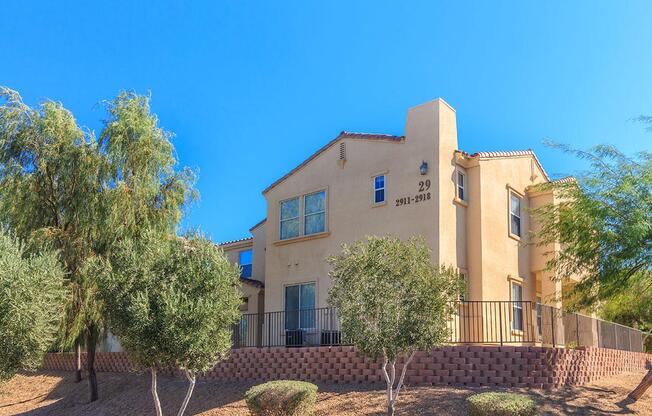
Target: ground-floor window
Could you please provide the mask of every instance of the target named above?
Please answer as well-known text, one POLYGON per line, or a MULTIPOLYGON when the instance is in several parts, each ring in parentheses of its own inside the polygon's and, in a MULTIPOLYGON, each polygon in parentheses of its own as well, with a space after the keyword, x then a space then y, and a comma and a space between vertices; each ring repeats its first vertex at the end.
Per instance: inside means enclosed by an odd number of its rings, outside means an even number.
POLYGON ((523 316, 522 293, 522 286, 516 282, 512 282, 511 285, 512 314, 512 329, 514 330, 523 331, 523 316))
POLYGON ((541 338, 542 334, 542 310, 541 297, 537 295, 536 300, 536 317, 537 323, 538 333, 541 338))
POLYGON ((286 286, 285 289, 285 329, 289 330, 306 329, 315 327, 315 282, 286 286))

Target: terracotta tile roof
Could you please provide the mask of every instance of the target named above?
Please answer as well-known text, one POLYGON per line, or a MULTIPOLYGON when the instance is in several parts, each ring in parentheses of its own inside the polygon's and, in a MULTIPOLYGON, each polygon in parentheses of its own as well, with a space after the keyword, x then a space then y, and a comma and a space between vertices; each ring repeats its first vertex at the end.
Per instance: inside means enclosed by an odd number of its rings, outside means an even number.
POLYGON ((248 238, 244 238, 218 243, 218 246, 233 245, 231 244, 241 243, 249 241, 253 241, 253 237, 246 237, 248 238))
POLYGON ((467 157, 472 158, 483 158, 481 159, 499 158, 520 157, 527 156, 532 157, 537 165, 543 173, 544 176, 547 181, 550 181, 550 179, 535 153, 530 149, 525 150, 507 151, 485 151, 477 152, 470 154, 464 151, 459 150, 457 151, 467 157))
POLYGON ((264 288, 264 283, 258 280, 247 278, 242 278, 241 276, 240 281, 243 283, 247 284, 260 288, 264 288))
POLYGON ((573 183, 577 182, 577 179, 575 177, 571 176, 566 176, 568 177, 565 177, 551 181, 551 182, 556 183, 573 183))
POLYGON ((266 220, 268 219, 264 218, 249 229, 249 231, 252 231, 261 225, 266 222, 266 220))
POLYGON ((360 139, 365 140, 386 141, 400 143, 405 140, 405 136, 398 136, 386 134, 352 132, 342 131, 339 135, 329 142, 306 159, 304 161, 267 187, 261 192, 264 194, 282 182, 297 171, 306 165, 341 139, 360 139))

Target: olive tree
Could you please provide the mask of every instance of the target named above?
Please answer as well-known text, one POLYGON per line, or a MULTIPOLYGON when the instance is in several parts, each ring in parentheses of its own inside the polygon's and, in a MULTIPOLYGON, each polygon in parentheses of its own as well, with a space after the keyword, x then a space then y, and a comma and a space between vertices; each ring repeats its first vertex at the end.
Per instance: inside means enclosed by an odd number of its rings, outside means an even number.
POLYGON ((428 350, 449 340, 450 332, 448 325, 454 311, 454 303, 462 288, 462 280, 455 269, 433 265, 430 251, 421 238, 414 238, 404 241, 391 236, 381 237, 373 236, 350 245, 343 245, 341 253, 328 259, 333 268, 329 274, 333 282, 329 292, 329 303, 338 310, 341 319, 343 335, 364 355, 375 360, 381 359, 381 369, 387 385, 387 414, 392 415, 409 365, 417 350, 428 350), (400 376, 396 381, 396 361, 402 357, 404 361, 400 376))
POLYGON ((2 229, 0 235, 0 382, 8 380, 21 370, 32 370, 38 368, 45 354, 54 341, 61 318, 65 293, 63 282, 63 273, 55 252, 45 252, 41 254, 26 254, 24 246, 2 229))
MULTIPOLYGON (((221 249, 205 238, 195 235, 184 238, 159 236, 160 234, 150 233, 136 240, 123 242, 112 258, 113 269, 100 279, 100 296, 105 304, 110 327, 135 363, 151 369, 151 391, 154 401, 157 415, 163 415, 157 391, 157 367, 172 366, 182 369, 190 383, 186 396, 178 412, 179 416, 183 415, 192 394, 197 373, 211 368, 228 354, 231 347, 231 327, 239 321, 241 299, 238 266, 230 263, 221 249)), ((97 271, 107 270, 106 266, 100 266, 97 271)))

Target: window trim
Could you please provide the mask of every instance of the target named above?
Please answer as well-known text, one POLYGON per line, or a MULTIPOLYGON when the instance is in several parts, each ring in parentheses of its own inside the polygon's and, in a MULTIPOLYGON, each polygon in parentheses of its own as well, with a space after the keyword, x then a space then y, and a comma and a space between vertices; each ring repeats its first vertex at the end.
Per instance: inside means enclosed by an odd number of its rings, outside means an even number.
POLYGON ((240 277, 243 278, 251 278, 253 274, 253 248, 246 248, 238 251, 238 264, 241 268, 241 272, 240 277), (248 276, 244 276, 242 275, 243 265, 241 261, 241 254, 245 252, 251 252, 251 262, 244 265, 249 265, 251 266, 250 271, 250 275, 248 276))
POLYGON ((277 207, 278 211, 277 215, 278 217, 277 227, 278 227, 276 234, 277 238, 274 244, 277 245, 281 245, 289 242, 302 241, 308 239, 317 238, 329 235, 329 220, 328 216, 330 211, 329 206, 329 191, 328 187, 322 187, 305 192, 299 193, 289 197, 279 200, 277 207), (316 193, 324 192, 324 229, 323 231, 310 234, 305 234, 305 197, 316 193), (299 216, 291 218, 293 220, 299 218, 299 232, 296 236, 285 238, 281 238, 281 223, 288 220, 281 220, 281 207, 282 203, 297 198, 299 199, 299 216))
POLYGON ((304 194, 302 198, 303 200, 301 212, 303 220, 302 223, 302 236, 309 236, 316 235, 321 233, 326 232, 326 212, 327 208, 326 197, 326 190, 321 190, 310 193, 304 194), (307 214, 305 211, 306 202, 305 204, 306 197, 314 195, 319 194, 324 193, 324 207, 322 211, 318 211, 307 214), (306 233, 306 221, 309 216, 321 215, 322 213, 324 217, 324 228, 323 230, 311 233, 310 234, 306 233))
POLYGON ((458 168, 456 171, 456 198, 461 201, 468 202, 468 197, 466 183, 467 185, 467 176, 465 172, 458 168), (462 178, 462 182, 461 187, 460 184, 460 177, 462 178), (463 194, 460 196, 460 187, 463 194))
POLYGON ((523 195, 517 192, 513 188, 508 187, 508 235, 513 238, 520 241, 524 237, 522 236, 523 232, 523 208, 522 210, 524 198, 523 195), (518 198, 519 202, 519 206, 518 215, 515 215, 519 220, 519 234, 515 234, 512 230, 512 214, 513 216, 512 207, 512 197, 518 198))
POLYGON ((372 201, 374 206, 383 205, 387 203, 387 174, 384 172, 372 176, 372 201), (376 192, 381 190, 383 191, 383 200, 378 202, 376 200, 376 192), (379 188, 376 188, 376 179, 383 176, 383 186, 379 188))
POLYGON ((509 280, 510 288, 510 300, 511 304, 510 317, 510 328, 513 332, 518 333, 523 333, 525 324, 524 321, 525 318, 523 310, 523 283, 516 280, 509 280), (519 311, 521 328, 515 327, 515 311, 517 308, 519 311), (520 301, 516 301, 514 298, 514 286, 518 286, 520 289, 520 301))
MULTIPOLYGON (((318 302, 318 285, 316 280, 305 281, 288 283, 283 283, 283 310, 284 316, 289 311, 286 309, 287 303, 287 288, 290 287, 299 286, 299 307, 298 311, 301 311, 301 286, 305 285, 314 284, 314 303, 315 305, 313 309, 314 310, 318 309, 317 300, 318 302)), ((296 330, 310 331, 316 329, 316 319, 315 317, 314 327, 307 327, 305 328, 301 327, 301 316, 299 313, 299 326, 296 330)), ((286 328, 287 322, 287 317, 284 317, 283 322, 283 332, 289 330, 286 328)))
POLYGON ((287 198, 283 200, 279 201, 279 211, 278 215, 279 221, 279 228, 278 232, 279 240, 287 240, 292 238, 296 238, 302 236, 301 214, 302 212, 302 198, 299 196, 295 196, 293 197, 287 198), (282 206, 284 202, 292 201, 291 200, 297 199, 299 207, 298 212, 298 216, 284 219, 282 217, 282 206), (295 236, 284 238, 282 238, 282 226, 283 222, 291 221, 299 219, 299 227, 298 234, 295 236))

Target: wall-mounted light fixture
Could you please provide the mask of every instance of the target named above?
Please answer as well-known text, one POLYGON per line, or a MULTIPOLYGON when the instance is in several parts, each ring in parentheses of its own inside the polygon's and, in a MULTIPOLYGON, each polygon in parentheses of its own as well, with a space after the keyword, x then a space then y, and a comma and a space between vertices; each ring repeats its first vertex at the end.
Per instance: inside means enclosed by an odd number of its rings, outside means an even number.
POLYGON ((428 164, 426 161, 422 161, 422 163, 420 166, 420 171, 421 175, 426 175, 428 172, 428 164))

